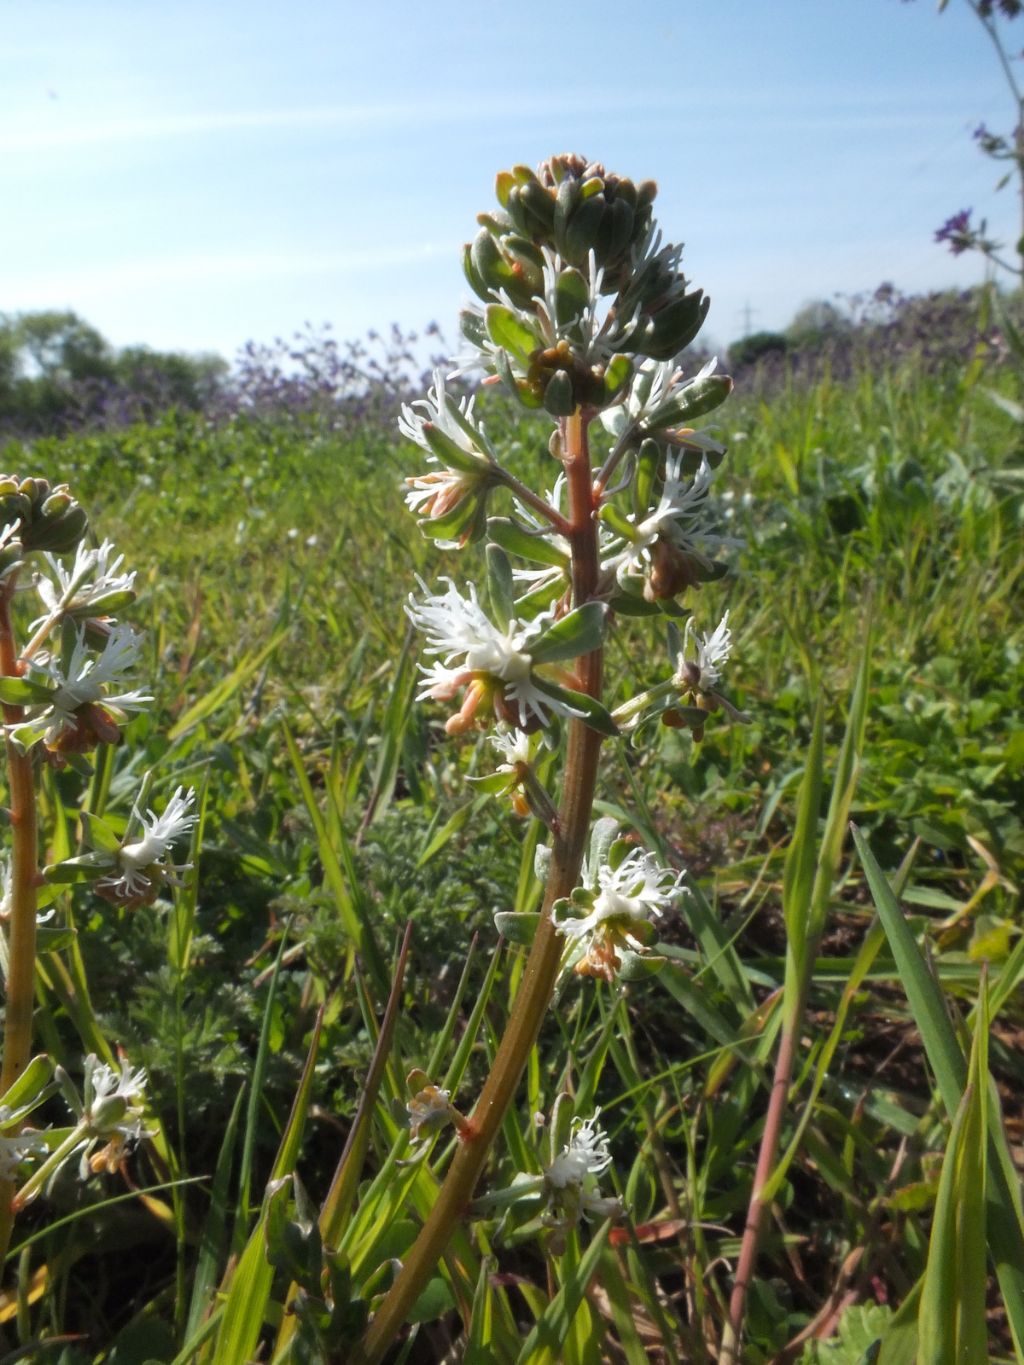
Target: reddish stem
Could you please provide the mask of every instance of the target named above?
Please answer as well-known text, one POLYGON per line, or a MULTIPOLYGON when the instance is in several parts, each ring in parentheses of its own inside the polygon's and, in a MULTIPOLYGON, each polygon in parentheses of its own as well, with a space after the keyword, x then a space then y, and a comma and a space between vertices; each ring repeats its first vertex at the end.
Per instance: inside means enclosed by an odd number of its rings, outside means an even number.
MULTIPOLYGON (((378 1365, 436 1267, 473 1194, 494 1139, 511 1102, 549 1006, 560 967, 563 944, 552 923, 550 911, 554 901, 569 894, 578 882, 595 792, 601 736, 577 719, 570 724, 558 833, 553 840, 551 863, 541 918, 510 1017, 491 1070, 468 1124, 470 1133, 461 1141, 430 1215, 404 1261, 401 1272, 382 1303, 355 1358, 362 1365, 378 1365)), ((597 585, 599 560, 587 431, 589 415, 578 412, 561 424, 569 500, 568 538, 572 549, 573 602, 578 607, 592 598, 597 585)), ((596 698, 601 690, 603 650, 597 650, 578 661, 581 687, 596 698)))

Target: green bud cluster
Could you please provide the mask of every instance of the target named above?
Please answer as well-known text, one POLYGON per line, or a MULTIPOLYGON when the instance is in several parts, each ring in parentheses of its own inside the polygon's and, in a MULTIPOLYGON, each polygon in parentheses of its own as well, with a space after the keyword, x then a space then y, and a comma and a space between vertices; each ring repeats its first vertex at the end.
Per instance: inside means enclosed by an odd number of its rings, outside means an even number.
POLYGON ((634 183, 576 155, 550 157, 535 173, 523 165, 497 175, 496 189, 500 211, 479 215, 480 231, 464 251, 464 269, 471 288, 486 306, 482 313, 472 309, 462 314, 462 332, 476 348, 494 352, 496 371, 528 407, 544 406, 553 416, 565 416, 579 406, 599 411, 617 401, 632 374, 632 357, 669 361, 695 338, 706 316, 710 302, 700 289, 690 290, 678 267, 679 251, 660 248, 651 211, 657 188, 652 181, 634 183), (598 338, 593 335, 593 306, 599 294, 609 300, 609 316, 598 338))
MULTIPOLYGON (((570 265, 584 267, 592 250, 599 268, 605 273, 605 293, 616 292, 626 281, 632 269, 632 253, 641 248, 652 228, 652 205, 658 189, 653 181, 635 182, 605 171, 604 166, 574 154, 551 157, 540 165, 537 175, 523 165, 497 175, 496 194, 515 235, 537 248, 548 244, 570 265)), ((480 217, 486 230, 490 225, 485 216, 480 217)))
MULTIPOLYGON (((15 475, 0 475, 0 525, 14 525, 23 552, 42 551, 66 553, 74 550, 83 538, 88 524, 87 515, 65 484, 53 486, 44 478, 19 478, 15 475)), ((10 541, 8 547, 13 548, 15 541, 10 541)))

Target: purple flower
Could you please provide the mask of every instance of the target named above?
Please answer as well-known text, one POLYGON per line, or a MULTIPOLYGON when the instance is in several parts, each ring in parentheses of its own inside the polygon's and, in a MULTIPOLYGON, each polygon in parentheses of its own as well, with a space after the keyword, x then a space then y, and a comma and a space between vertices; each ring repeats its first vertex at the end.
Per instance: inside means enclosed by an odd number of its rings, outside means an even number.
POLYGON ((975 234, 970 224, 972 209, 965 209, 950 217, 935 233, 935 243, 948 243, 952 254, 958 255, 970 248, 973 244, 975 234))

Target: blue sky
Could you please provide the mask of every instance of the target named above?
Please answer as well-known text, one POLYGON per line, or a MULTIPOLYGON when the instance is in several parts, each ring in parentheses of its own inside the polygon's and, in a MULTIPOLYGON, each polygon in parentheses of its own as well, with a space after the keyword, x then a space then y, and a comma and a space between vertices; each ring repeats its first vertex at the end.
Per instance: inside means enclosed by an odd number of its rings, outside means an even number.
POLYGON ((458 261, 478 212, 490 207, 496 170, 575 149, 621 173, 659 181, 658 217, 669 240, 686 242, 685 268, 713 298, 707 333, 721 345, 741 334, 748 306, 754 329, 783 326, 805 300, 871 289, 885 279, 910 292, 978 281, 983 271, 977 258, 954 259, 932 241, 934 229, 956 210, 975 205, 1003 237, 1015 231, 1011 190, 995 195, 996 168, 976 151, 969 134, 980 121, 1004 130, 1011 113, 991 47, 962 0, 940 17, 929 0, 650 0, 628 9, 618 0, 425 5, 415 0, 35 0, 5 7, 0 20, 0 311, 73 307, 116 343, 233 353, 246 339, 264 340, 327 321, 342 339, 396 322, 409 329, 437 320, 454 344, 456 310, 467 294, 458 261))

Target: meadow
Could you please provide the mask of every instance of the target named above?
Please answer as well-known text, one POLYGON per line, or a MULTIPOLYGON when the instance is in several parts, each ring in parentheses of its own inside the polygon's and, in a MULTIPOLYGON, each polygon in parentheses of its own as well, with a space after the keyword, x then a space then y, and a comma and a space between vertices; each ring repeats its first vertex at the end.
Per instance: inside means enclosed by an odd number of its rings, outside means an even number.
MULTIPOLYGON (((735 641, 730 694, 750 723, 708 728, 703 740, 663 725, 609 745, 597 807, 686 876, 691 893, 662 924, 657 967, 613 983, 562 981, 465 1231, 418 1303, 396 1360, 686 1362, 715 1358, 751 1192, 793 946, 783 890, 835 850, 823 936, 814 953, 769 1215, 747 1307, 746 1362, 913 1361, 920 1294, 937 1294, 928 1251, 954 1206, 978 1227, 968 1145, 951 1146, 950 1081, 991 1015, 987 1059, 1004 1112, 1007 1160, 1019 1171, 1024 1150, 1020 886, 1024 863, 1024 655, 1021 427, 989 391, 1014 392, 1011 371, 909 358, 759 383, 754 373, 712 419, 730 456, 719 480, 722 530, 743 540, 727 579, 699 589, 702 618, 729 610, 735 641), (553 1252, 536 1203, 499 1195, 546 1164, 550 1107, 562 1091, 601 1113, 613 1159, 601 1181, 626 1211, 609 1229, 584 1221, 553 1252), (869 861, 829 816, 829 792, 837 784, 869 861)), ((80 1362, 343 1360, 432 1199, 455 1138, 414 1154, 405 1112, 414 1068, 470 1109, 522 972, 523 946, 498 940, 494 914, 537 910, 536 823, 465 779, 492 771, 494 755, 482 731, 445 741, 443 708, 416 698, 418 646, 403 609, 417 575, 434 582, 452 560, 420 535, 402 500, 417 455, 380 408, 162 415, 142 424, 6 445, 2 468, 66 483, 139 575, 132 622, 146 631, 146 669, 157 700, 87 777, 45 770, 40 795, 54 859, 78 848, 78 803, 121 828, 146 771, 158 806, 182 783, 200 792, 193 872, 152 906, 130 909, 100 900, 86 883, 61 890, 37 966, 39 1043, 76 1079, 85 1054, 125 1055, 149 1076, 147 1137, 113 1173, 67 1172, 15 1222, 0 1315, 5 1360, 80 1362), (330 1254, 315 1228, 327 1200, 330 1254)), ((489 393, 481 401, 494 444, 547 479, 546 428, 489 393)), ((606 704, 624 700, 628 672, 655 666, 650 639, 626 624, 607 650, 606 704)), ((1016 1360, 1003 1283, 985 1258, 981 1232, 984 1323, 992 1361, 1016 1360)), ((959 1124, 996 1121, 980 1101, 960 1110, 959 1124)), ((979 1045, 974 1044, 969 1094, 984 1094, 979 1045)), ((33 1122, 66 1122, 56 1093, 33 1122)))

